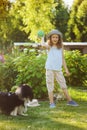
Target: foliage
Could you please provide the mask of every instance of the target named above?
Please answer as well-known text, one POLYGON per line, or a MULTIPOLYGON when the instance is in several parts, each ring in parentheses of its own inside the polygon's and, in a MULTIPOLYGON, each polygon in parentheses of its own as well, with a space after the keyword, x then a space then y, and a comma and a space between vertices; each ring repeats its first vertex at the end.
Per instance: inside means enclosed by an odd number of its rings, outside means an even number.
POLYGON ((57 29, 61 31, 62 32, 64 41, 66 41, 65 32, 66 34, 67 28, 67 23, 69 19, 69 10, 68 9, 64 4, 63 0, 59 0, 58 2, 58 6, 57 4, 54 17, 53 23, 57 29))
POLYGON ((17 71, 16 71, 14 66, 13 63, 12 57, 9 55, 10 56, 6 56, 5 59, 5 63, 0 63, 0 90, 9 91, 10 91, 12 86, 15 85, 15 80, 17 73, 17 71))
POLYGON ((10 7, 10 3, 9 0, 0 0, 0 21, 2 19, 6 19, 7 15, 8 17, 8 12, 10 7))
POLYGON ((55 8, 56 4, 53 0, 49 1, 50 0, 46 1, 45 0, 43 1, 39 0, 37 3, 35 0, 34 1, 22 0, 17 0, 13 3, 8 2, 8 0, 1 1, 3 2, 0 2, 0 11, 2 11, 0 17, 0 49, 6 50, 7 53, 9 49, 9 47, 12 48, 13 42, 21 42, 33 40, 34 41, 36 40, 37 42, 37 31, 40 29, 44 30, 47 33, 50 29, 54 27, 51 22, 52 16, 53 18, 53 14, 52 10, 55 8), (44 24, 45 23, 47 24, 44 24))
POLYGON ((14 117, 10 116, 0 115, 0 129, 3 130, 73 130, 86 130, 87 128, 87 92, 80 90, 71 88, 69 91, 70 95, 79 103, 79 106, 77 107, 68 106, 66 105, 66 101, 57 101, 56 104, 56 108, 52 109, 49 108, 49 102, 47 101, 39 101, 40 105, 39 107, 29 107, 28 110, 28 116, 20 116, 14 117))
MULTIPOLYGON (((0 49, 4 49, 5 45, 5 42, 7 47, 9 40, 10 39, 7 39, 9 32, 8 34, 8 29, 7 29, 9 26, 9 22, 6 20, 9 18, 9 14, 10 6, 11 6, 9 0, 1 0, 0 3, 0 49)), ((10 29, 9 27, 9 31, 10 33, 10 29)))
POLYGON ((5 12, 5 16, 2 12, 0 15, 0 47, 1 51, 3 49, 7 54, 8 52, 12 47, 13 45, 14 40, 15 42, 26 41, 28 39, 28 35, 23 31, 21 30, 20 26, 24 25, 23 24, 20 16, 16 15, 16 13, 15 8, 13 11, 13 4, 9 2, 10 3, 5 3, 5 0, 4 0, 4 4, 2 0, 1 4, 1 8, 4 8, 3 12, 4 10, 5 12), (6 7, 3 7, 4 6, 6 7))
POLYGON ((87 19, 87 12, 86 14, 87 10, 87 7, 86 9, 87 5, 87 0, 74 0, 74 3, 71 10, 70 17, 68 24, 68 29, 66 34, 67 38, 67 41, 73 41, 78 42, 76 41, 86 42, 87 40, 87 35, 86 37, 87 33, 87 21, 86 23, 87 19))
POLYGON ((50 29, 56 28, 60 30, 63 33, 64 37, 64 42, 65 40, 70 41, 83 41, 81 42, 87 41, 87 35, 86 37, 87 31, 87 8, 86 9, 87 4, 87 0, 75 0, 71 10, 68 10, 66 6, 64 4, 63 0, 39 0, 40 1, 32 0, 16 0, 16 1, 12 3, 8 0, 1 0, 0 3, 0 49, 2 50, 6 49, 6 54, 11 48, 12 50, 13 43, 16 42, 34 41, 38 42, 37 35, 38 30, 42 30, 47 34, 50 29), (69 18, 69 23, 68 21, 69 18), (65 34, 66 32, 66 36, 65 34))
POLYGON ((67 64, 67 65, 69 69, 71 74, 70 77, 66 77, 68 84, 70 84, 76 86, 83 86, 87 87, 87 54, 83 55, 77 50, 73 50, 75 51, 68 51, 65 53, 65 57, 67 64))
POLYGON ((54 27, 51 22, 51 20, 53 16, 53 12, 52 12, 56 5, 56 1, 55 3, 54 0, 37 0, 39 1, 33 0, 34 1, 30 0, 25 0, 27 1, 23 0, 16 0, 16 3, 14 4, 14 8, 16 8, 16 16, 20 16, 21 17, 23 21, 23 25, 25 26, 22 27, 23 31, 24 29, 26 33, 30 34, 29 37, 31 40, 36 41, 37 39, 37 34, 38 30, 42 30, 46 32, 50 30, 50 29, 54 27))
POLYGON ((18 2, 16 2, 12 4, 11 9, 9 13, 9 15, 11 19, 11 23, 12 31, 10 35, 10 40, 11 38, 13 42, 23 42, 28 41, 28 36, 22 29, 22 28, 24 25, 23 26, 23 21, 21 15, 19 13, 20 7, 20 5, 22 9, 22 5, 18 3, 21 3, 20 2, 16 3, 18 2))
MULTIPOLYGON (((12 55, 5 55, 5 62, 3 65, 1 62, 0 67, 0 89, 9 91, 13 89, 12 88, 13 86, 17 86, 22 83, 26 83, 30 85, 33 89, 34 93, 34 96, 38 98, 45 98, 47 94, 46 82, 45 75, 45 67, 46 55, 44 51, 38 52, 32 49, 29 49, 29 52, 19 52, 15 51, 12 55)), ((67 83, 67 85, 79 86, 83 87, 87 87, 87 55, 81 55, 81 53, 80 52, 76 50, 77 51, 65 51, 65 57, 67 64, 68 67, 71 74, 69 77, 66 77, 65 72, 64 73, 67 83)), ((56 87, 55 91, 57 91, 57 83, 56 85, 55 83, 56 87)))
POLYGON ((46 56, 45 58, 45 54, 41 54, 37 55, 37 53, 32 50, 33 51, 29 51, 29 54, 24 53, 22 54, 14 60, 15 65, 18 73, 16 80, 16 84, 25 83, 29 84, 33 88, 35 97, 38 96, 36 97, 41 98, 45 97, 47 89, 46 90, 45 79, 45 71, 44 67, 46 56))

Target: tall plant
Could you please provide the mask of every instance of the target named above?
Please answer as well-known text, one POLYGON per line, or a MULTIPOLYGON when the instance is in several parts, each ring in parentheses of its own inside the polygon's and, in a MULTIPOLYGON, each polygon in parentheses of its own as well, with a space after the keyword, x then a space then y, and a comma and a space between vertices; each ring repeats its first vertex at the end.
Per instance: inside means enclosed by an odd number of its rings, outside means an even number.
POLYGON ((70 18, 69 22, 68 23, 68 29, 66 33, 67 39, 67 41, 73 41, 78 42, 78 41, 82 42, 86 42, 87 40, 87 35, 86 37, 87 33, 87 21, 86 23, 87 19, 87 7, 86 9, 87 5, 87 0, 74 0, 74 3, 71 9, 70 18))

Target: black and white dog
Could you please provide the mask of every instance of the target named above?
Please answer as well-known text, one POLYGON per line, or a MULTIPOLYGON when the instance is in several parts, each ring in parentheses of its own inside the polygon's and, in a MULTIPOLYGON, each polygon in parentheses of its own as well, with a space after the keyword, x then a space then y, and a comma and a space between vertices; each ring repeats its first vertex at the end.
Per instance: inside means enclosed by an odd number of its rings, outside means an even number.
POLYGON ((33 98, 33 92, 31 87, 25 84, 20 85, 16 90, 15 93, 9 92, 0 92, 0 112, 5 114, 14 116, 21 115, 26 115, 24 114, 27 110, 27 104, 30 99, 30 102, 33 98))

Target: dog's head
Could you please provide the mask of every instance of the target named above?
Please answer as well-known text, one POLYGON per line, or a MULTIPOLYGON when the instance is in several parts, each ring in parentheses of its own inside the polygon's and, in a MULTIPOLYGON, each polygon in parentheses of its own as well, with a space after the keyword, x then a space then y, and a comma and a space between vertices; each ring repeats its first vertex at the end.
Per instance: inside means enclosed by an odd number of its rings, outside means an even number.
POLYGON ((33 93, 32 89, 29 85, 25 84, 21 84, 17 89, 15 93, 19 96, 19 98, 23 99, 21 100, 28 99, 31 101, 33 98, 33 93))

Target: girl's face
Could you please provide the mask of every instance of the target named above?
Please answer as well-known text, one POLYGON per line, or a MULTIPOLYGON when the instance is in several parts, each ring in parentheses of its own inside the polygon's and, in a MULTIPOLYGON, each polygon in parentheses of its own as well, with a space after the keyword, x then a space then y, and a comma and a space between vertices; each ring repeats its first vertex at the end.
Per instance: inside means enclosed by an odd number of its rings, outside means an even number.
POLYGON ((59 40, 59 35, 55 34, 54 33, 51 37, 51 42, 52 40, 53 45, 57 45, 57 44, 59 40))

